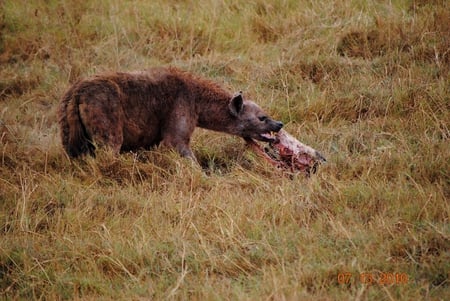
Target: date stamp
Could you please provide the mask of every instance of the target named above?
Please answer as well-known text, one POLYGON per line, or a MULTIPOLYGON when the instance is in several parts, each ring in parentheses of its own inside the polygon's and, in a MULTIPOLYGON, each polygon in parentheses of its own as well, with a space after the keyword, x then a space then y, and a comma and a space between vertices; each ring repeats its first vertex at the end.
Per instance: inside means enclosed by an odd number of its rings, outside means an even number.
POLYGON ((405 273, 389 272, 379 272, 375 273, 365 272, 357 274, 354 274, 350 272, 342 272, 337 274, 337 280, 339 284, 348 284, 354 281, 364 284, 369 285, 373 284, 386 285, 398 285, 407 284, 409 280, 409 276, 405 273))

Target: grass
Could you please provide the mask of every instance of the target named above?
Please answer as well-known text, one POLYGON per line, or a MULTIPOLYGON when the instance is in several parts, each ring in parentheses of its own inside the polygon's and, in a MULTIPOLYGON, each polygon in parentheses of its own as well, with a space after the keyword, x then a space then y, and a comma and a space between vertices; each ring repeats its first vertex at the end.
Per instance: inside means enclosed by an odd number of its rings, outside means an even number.
POLYGON ((411 1, 238 1, 17 1, 0 0, 0 299, 114 299, 349 300, 449 300, 450 242, 450 165, 449 130, 450 110, 450 12, 448 1, 431 0, 411 1), (242 90, 284 123, 289 132, 326 155, 328 162, 312 178, 282 176, 251 153, 240 139, 199 129, 193 138, 193 148, 203 168, 198 168, 172 152, 160 149, 115 157, 104 150, 95 158, 69 161, 61 146, 55 112, 61 95, 76 79, 106 70, 134 70, 156 65, 172 65, 208 77, 235 91, 242 90), (404 281, 381 283, 388 272, 405 276, 404 281))

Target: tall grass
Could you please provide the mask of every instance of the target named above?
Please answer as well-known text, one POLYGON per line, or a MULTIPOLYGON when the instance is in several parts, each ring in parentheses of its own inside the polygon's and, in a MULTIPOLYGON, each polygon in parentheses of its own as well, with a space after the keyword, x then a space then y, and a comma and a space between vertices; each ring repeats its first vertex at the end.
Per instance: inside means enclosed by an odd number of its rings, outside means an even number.
POLYGON ((450 9, 448 1, 213 1, 4 1, 0 1, 0 297, 6 299, 149 299, 400 300, 449 300, 450 242, 449 128, 450 112, 450 9), (165 149, 114 156, 102 150, 97 157, 72 161, 62 152, 55 115, 59 98, 75 79, 106 70, 135 70, 155 65, 173 65, 215 80, 234 92, 241 90, 286 124, 287 131, 325 154, 329 162, 308 180, 300 175, 285 177, 252 154, 238 138, 197 129, 192 146, 203 167, 199 168, 165 149), (385 273, 403 274, 409 278, 401 283, 379 283, 385 273), (374 278, 373 284, 362 283, 361 272, 374 278), (351 275, 342 285, 340 275, 351 275))

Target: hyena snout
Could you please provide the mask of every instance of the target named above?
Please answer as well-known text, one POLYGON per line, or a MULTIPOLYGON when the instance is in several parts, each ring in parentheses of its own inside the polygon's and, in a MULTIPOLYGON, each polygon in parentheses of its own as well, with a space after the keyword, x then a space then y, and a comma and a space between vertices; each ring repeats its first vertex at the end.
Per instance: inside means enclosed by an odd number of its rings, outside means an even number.
POLYGON ((272 120, 273 126, 272 124, 273 128, 271 131, 277 132, 281 130, 284 125, 281 121, 272 120))

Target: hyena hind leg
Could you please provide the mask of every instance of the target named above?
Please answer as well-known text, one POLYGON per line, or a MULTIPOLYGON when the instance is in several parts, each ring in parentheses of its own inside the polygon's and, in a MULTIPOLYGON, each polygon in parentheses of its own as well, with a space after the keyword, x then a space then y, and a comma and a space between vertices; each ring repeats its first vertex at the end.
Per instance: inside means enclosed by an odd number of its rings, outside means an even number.
POLYGON ((103 110, 95 110, 91 109, 86 105, 80 105, 80 115, 86 130, 91 139, 91 141, 96 147, 109 148, 113 151, 114 154, 119 154, 123 143, 123 132, 122 119, 119 112, 114 111, 107 113, 103 110))

